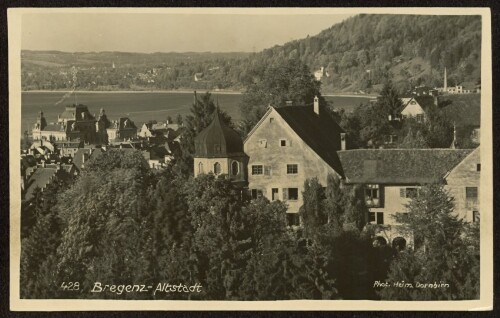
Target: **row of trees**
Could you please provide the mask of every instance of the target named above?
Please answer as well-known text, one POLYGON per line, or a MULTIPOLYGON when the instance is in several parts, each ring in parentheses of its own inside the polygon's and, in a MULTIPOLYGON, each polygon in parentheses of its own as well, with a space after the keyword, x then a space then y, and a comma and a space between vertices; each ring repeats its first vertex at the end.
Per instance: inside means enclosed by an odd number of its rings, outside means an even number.
POLYGON ((169 169, 159 172, 150 171, 140 153, 111 150, 89 162, 84 172, 71 185, 54 184, 42 193, 38 191, 22 210, 21 298, 214 299, 231 300, 312 299, 385 299, 389 300, 476 299, 479 294, 479 232, 477 224, 465 224, 454 215, 452 200, 440 186, 423 187, 420 196, 410 201, 408 214, 399 217, 403 230, 414 236, 415 246, 398 252, 385 245, 371 245, 379 227, 366 225, 367 209, 364 204, 361 187, 343 185, 337 177, 330 175, 324 188, 316 179, 306 180, 304 194, 304 204, 300 212, 303 218, 303 229, 293 229, 286 226, 286 204, 278 201, 270 202, 263 198, 251 201, 227 179, 208 175, 185 179, 169 169), (159 283, 202 285, 200 293, 90 293, 96 283, 121 285, 142 284, 155 286, 159 283), (395 288, 373 288, 374 281, 435 283, 446 282, 450 288, 413 289, 395 288), (61 285, 78 282, 78 290, 64 290, 61 285))

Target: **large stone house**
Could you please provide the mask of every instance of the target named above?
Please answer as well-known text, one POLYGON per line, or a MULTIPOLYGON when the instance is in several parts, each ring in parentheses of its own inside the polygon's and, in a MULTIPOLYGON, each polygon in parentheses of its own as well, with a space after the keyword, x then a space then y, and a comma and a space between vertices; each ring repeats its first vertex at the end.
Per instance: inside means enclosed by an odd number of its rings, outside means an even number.
POLYGON ((312 106, 290 106, 275 108, 270 106, 266 113, 247 136, 244 142, 244 151, 249 156, 248 171, 248 185, 253 197, 262 195, 271 200, 281 200, 287 202, 289 224, 296 225, 300 223, 298 212, 303 203, 302 194, 305 180, 316 176, 322 184, 326 184, 328 174, 343 176, 341 163, 337 154, 337 150, 345 149, 345 133, 329 114, 327 110, 320 106, 316 97, 312 106))
POLYGON ((408 118, 413 118, 422 123, 427 121, 426 110, 433 105, 437 106, 438 102, 438 96, 433 96, 428 95, 426 96, 419 96, 405 97, 401 98, 402 104, 403 104, 403 108, 401 112, 401 116, 403 119, 408 118))
MULTIPOLYGON (((411 243, 411 237, 402 234, 395 219, 396 213, 407 213, 407 205, 413 196, 417 196, 422 185, 437 183, 443 184, 450 188, 450 194, 454 195, 466 191, 466 181, 460 178, 465 174, 472 174, 467 187, 478 187, 479 181, 479 176, 460 167, 465 165, 468 169, 473 167, 471 161, 470 168, 467 160, 476 162, 474 155, 470 160, 471 149, 358 149, 338 152, 345 175, 344 183, 349 184, 360 184, 364 186, 366 203, 369 209, 369 223, 379 225, 378 235, 384 238, 387 243, 393 243, 394 239, 402 237, 406 242, 411 243)), ((464 215, 464 196, 456 196, 455 200, 456 212, 460 217, 464 215)))
POLYGON ((106 141, 105 118, 101 116, 97 121, 89 112, 87 106, 79 104, 74 104, 65 107, 65 109, 58 117, 57 123, 52 123, 48 124, 44 116, 42 111, 40 111, 37 121, 34 125, 32 131, 33 140, 39 140, 41 139, 53 141, 69 141, 80 140, 86 143, 102 143, 106 141))

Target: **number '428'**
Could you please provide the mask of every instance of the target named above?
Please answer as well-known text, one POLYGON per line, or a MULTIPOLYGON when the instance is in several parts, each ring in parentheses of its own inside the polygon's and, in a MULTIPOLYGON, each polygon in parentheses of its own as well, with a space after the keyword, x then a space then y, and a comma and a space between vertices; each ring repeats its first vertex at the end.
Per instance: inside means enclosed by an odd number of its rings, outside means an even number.
POLYGON ((79 290, 80 287, 79 282, 62 282, 61 286, 60 287, 62 290, 73 291, 79 290))

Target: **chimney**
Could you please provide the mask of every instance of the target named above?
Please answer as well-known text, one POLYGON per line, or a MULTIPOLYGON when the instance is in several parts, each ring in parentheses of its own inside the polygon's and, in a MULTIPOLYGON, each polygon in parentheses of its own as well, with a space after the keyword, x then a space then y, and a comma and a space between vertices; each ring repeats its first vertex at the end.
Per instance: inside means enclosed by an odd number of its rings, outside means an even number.
POLYGON ((346 133, 340 133, 341 141, 341 150, 346 150, 346 133))
POLYGON ((317 96, 315 96, 314 101, 314 111, 318 116, 319 114, 319 100, 317 96))

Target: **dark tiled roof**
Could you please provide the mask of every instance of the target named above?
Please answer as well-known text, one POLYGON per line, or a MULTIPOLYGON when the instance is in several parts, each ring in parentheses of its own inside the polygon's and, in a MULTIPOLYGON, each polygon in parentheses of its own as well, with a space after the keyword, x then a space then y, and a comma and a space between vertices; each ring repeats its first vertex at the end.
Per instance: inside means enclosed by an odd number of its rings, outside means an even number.
POLYGON ((41 189, 48 185, 52 178, 56 176, 57 170, 58 169, 54 168, 38 167, 33 173, 30 177, 27 182, 25 195, 25 199, 28 200, 32 198, 34 191, 37 187, 41 189))
POLYGON ((465 158, 473 149, 358 149, 354 150, 338 151, 348 183, 404 184, 420 184, 433 183, 442 181, 445 174, 453 168, 465 158))
POLYGON ((195 137, 195 156, 200 157, 225 157, 231 154, 239 153, 243 153, 243 141, 236 131, 224 124, 223 120, 220 117, 220 113, 216 109, 214 117, 211 123, 195 137))
POLYGON ((339 174, 343 175, 342 165, 336 152, 341 149, 340 133, 344 132, 342 129, 328 113, 326 109, 321 108, 319 117, 313 110, 313 106, 289 106, 276 108, 276 110, 280 115, 305 143, 339 174))

